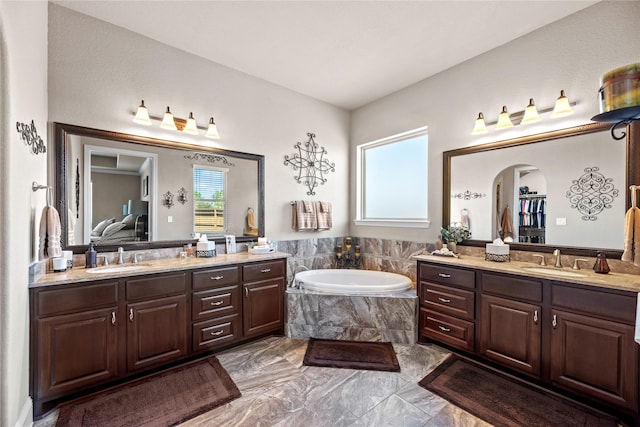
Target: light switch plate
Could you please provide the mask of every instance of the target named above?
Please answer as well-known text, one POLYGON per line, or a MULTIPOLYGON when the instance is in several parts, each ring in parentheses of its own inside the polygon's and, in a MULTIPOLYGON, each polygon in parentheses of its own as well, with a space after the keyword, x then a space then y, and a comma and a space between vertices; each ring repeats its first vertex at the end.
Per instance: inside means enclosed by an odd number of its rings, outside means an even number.
POLYGON ((561 226, 565 226, 567 224, 566 219, 567 218, 556 218, 556 225, 561 226))

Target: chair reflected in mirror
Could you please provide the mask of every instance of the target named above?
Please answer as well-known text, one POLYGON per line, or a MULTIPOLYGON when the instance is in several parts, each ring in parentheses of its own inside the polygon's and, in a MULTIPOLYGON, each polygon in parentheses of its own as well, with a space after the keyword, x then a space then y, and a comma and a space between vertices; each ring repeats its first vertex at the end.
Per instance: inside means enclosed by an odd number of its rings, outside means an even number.
POLYGON ((134 228, 135 230, 136 241, 148 241, 149 238, 148 233, 148 201, 136 200, 129 200, 127 204, 127 215, 136 215, 135 226, 134 228))

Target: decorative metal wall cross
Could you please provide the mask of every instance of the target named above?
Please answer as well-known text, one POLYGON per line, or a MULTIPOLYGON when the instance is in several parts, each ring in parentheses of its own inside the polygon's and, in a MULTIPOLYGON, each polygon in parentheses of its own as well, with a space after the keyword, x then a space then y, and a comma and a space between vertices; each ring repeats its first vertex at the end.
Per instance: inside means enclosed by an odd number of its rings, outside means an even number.
POLYGON ((318 145, 314 140, 315 134, 311 133, 307 133, 309 140, 305 142, 303 147, 301 142, 297 142, 293 147, 298 149, 298 153, 289 158, 288 154, 284 156, 284 166, 291 165, 299 174, 293 178, 298 182, 308 187, 307 195, 315 195, 314 189, 319 185, 323 185, 327 180, 324 175, 329 172, 335 172, 335 164, 324 158, 324 155, 328 153, 325 148, 318 145))
POLYGON ((578 180, 573 180, 569 190, 567 191, 566 196, 570 200, 571 208, 575 208, 583 215, 581 219, 584 221, 594 221, 598 219, 597 215, 601 213, 606 208, 611 208, 614 198, 619 195, 619 190, 614 187, 613 183, 613 178, 607 178, 600 172, 598 167, 589 167, 584 169, 584 173, 578 180))

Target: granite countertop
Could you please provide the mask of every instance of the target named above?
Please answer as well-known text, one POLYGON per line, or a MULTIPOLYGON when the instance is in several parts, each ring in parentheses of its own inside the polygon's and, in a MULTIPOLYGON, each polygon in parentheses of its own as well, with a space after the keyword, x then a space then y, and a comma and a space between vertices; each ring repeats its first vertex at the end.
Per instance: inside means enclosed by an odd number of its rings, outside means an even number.
POLYGON ((611 272, 607 274, 596 273, 590 268, 574 270, 569 267, 557 268, 553 266, 542 266, 533 262, 516 261, 500 262, 488 261, 480 257, 464 255, 457 257, 449 257, 430 255, 414 255, 415 259, 443 265, 474 268, 488 271, 499 272, 562 282, 583 284, 612 289, 640 292, 640 275, 611 272), (565 276, 558 275, 558 271, 565 276))
POLYGON ((48 272, 30 284, 28 288, 34 288, 47 286, 109 279, 175 271, 188 270, 211 267, 218 267, 233 264, 238 264, 284 258, 288 257, 289 253, 276 252, 265 254, 250 254, 246 251, 234 254, 222 254, 208 258, 199 258, 195 257, 166 259, 143 260, 138 264, 129 263, 123 264, 112 264, 91 269, 80 267, 75 267, 64 272, 48 272), (127 271, 98 273, 98 271, 125 266, 137 266, 143 268, 127 271))

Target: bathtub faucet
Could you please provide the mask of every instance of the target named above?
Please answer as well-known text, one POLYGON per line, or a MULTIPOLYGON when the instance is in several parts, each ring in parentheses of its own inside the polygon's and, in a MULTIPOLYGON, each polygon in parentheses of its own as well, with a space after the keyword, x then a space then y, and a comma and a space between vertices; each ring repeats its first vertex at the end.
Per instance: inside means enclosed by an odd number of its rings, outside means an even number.
POLYGON ((308 269, 305 265, 297 265, 299 266, 295 267, 292 273, 291 280, 288 286, 288 287, 293 288, 299 288, 295 281, 295 276, 297 272, 301 269, 308 271, 309 271, 309 267, 308 269))

